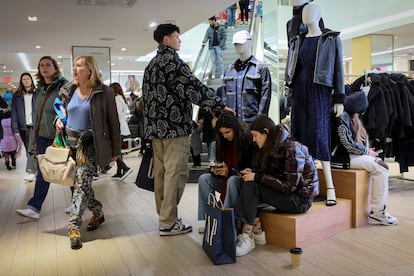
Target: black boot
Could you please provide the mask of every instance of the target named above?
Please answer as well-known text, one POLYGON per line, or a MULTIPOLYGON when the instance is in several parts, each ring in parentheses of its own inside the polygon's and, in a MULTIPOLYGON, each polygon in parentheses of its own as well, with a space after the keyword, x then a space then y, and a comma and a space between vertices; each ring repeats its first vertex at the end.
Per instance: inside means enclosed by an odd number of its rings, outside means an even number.
POLYGON ((5 163, 7 170, 12 170, 12 167, 10 165, 10 161, 8 160, 6 160, 5 163))
POLYGON ((12 158, 12 162, 11 165, 12 163, 12 168, 15 169, 16 167, 16 159, 14 158, 12 158))

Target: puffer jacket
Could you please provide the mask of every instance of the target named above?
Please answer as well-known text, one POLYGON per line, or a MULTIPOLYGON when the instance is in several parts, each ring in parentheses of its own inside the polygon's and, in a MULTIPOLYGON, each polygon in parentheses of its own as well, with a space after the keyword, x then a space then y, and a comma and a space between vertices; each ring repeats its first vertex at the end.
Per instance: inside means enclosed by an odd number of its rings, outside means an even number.
MULTIPOLYGON (((222 50, 225 50, 226 48, 226 31, 223 25, 218 25, 217 36, 219 45, 222 50)), ((209 42, 208 47, 210 49, 212 49, 213 45, 214 35, 214 28, 213 28, 210 26, 209 26, 204 37, 203 42, 204 43, 209 42)))
MULTIPOLYGON (((314 83, 327 86, 333 88, 334 92, 332 96, 333 103, 344 103, 345 96, 344 77, 342 50, 342 43, 339 37, 340 33, 325 28, 319 39, 317 48, 315 70, 313 78, 314 83)), ((286 71, 285 76, 287 86, 291 87, 296 73, 296 68, 300 46, 306 34, 305 32, 293 38, 290 42, 286 71)))
POLYGON ((223 102, 229 107, 236 111, 239 120, 250 124, 259 114, 268 115, 271 97, 271 77, 270 72, 266 63, 260 61, 256 58, 253 55, 248 62, 246 71, 242 79, 241 85, 238 80, 238 74, 235 68, 234 64, 229 65, 226 69, 223 79, 224 91, 222 95, 223 102), (240 99, 237 94, 237 87, 242 86, 242 94, 240 99))
MULTIPOLYGON (((118 156, 121 149, 121 140, 120 127, 115 100, 115 96, 111 88, 103 84, 97 83, 93 89, 90 101, 90 109, 89 113, 92 132, 96 155, 96 161, 99 166, 104 167, 108 165, 111 161, 112 157, 118 156)), ((77 86, 71 83, 68 83, 60 89, 59 95, 66 107, 70 100, 77 86)))
POLYGON ((298 142, 291 139, 290 134, 286 126, 279 123, 277 133, 278 131, 277 140, 274 145, 278 145, 273 154, 270 154, 266 164, 266 169, 261 171, 255 171, 255 182, 269 187, 284 193, 296 193, 303 198, 313 198, 319 194, 319 186, 317 170, 311 155, 310 155, 306 146, 298 142))

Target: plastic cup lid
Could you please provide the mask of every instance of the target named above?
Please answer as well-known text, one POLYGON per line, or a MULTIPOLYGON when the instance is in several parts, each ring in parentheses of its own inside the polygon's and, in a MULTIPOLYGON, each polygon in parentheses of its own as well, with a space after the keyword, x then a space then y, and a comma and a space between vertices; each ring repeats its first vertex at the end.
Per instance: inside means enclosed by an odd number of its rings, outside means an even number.
POLYGON ((302 254, 303 252, 302 248, 296 247, 290 249, 290 253, 295 254, 302 254))

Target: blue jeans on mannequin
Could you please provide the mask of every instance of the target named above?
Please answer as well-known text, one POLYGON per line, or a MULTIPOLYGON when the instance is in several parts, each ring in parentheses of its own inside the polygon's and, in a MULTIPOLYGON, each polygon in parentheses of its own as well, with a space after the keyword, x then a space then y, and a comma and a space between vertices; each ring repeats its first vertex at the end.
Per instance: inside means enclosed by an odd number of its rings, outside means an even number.
POLYGON ((213 76, 217 75, 216 74, 216 67, 218 67, 218 72, 221 77, 223 74, 223 57, 222 50, 220 46, 212 46, 211 50, 210 48, 210 53, 212 65, 211 69, 212 75, 213 76))
MULTIPOLYGON (((200 176, 198 181, 199 185, 198 194, 198 220, 205 220, 206 206, 208 199, 209 194, 216 191, 221 193, 221 189, 224 178, 213 175, 210 173, 205 173, 200 176)), ((225 208, 234 208, 236 204, 239 192, 240 178, 239 176, 234 175, 227 178, 227 185, 226 196, 222 206, 225 208)))

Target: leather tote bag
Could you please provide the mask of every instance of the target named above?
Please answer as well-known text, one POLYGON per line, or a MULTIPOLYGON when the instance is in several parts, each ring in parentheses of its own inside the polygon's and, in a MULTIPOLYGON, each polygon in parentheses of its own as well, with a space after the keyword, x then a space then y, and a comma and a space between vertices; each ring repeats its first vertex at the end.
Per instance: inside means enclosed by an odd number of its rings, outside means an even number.
POLYGON ((74 184, 76 172, 76 163, 70 155, 70 147, 67 142, 67 138, 61 131, 55 138, 55 140, 52 146, 47 147, 45 153, 37 155, 37 159, 40 170, 45 181, 52 183, 68 186, 72 186, 74 184))

